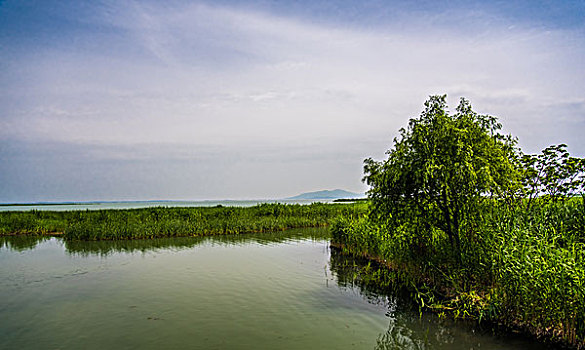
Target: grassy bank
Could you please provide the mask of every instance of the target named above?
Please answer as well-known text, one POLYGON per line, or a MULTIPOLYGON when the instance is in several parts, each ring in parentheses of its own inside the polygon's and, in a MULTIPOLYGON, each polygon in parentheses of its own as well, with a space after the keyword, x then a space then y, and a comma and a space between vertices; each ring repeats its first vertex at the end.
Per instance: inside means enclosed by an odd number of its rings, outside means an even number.
POLYGON ((367 217, 339 219, 332 227, 332 239, 334 243, 355 254, 366 255, 382 262, 395 271, 395 278, 411 289, 421 306, 457 318, 487 320, 526 331, 538 336, 555 339, 582 348, 585 343, 585 203, 581 198, 555 202, 537 200, 531 207, 488 201, 482 211, 482 220, 468 226, 462 236, 460 256, 454 254, 445 233, 437 229, 423 231, 415 226, 397 226, 390 222, 375 222, 367 217))
POLYGON ((537 154, 525 154, 519 149, 515 137, 501 133, 502 126, 495 117, 474 112, 470 102, 462 98, 454 113, 449 112, 445 95, 429 96, 419 117, 410 119, 406 127, 400 129, 385 160, 364 159, 364 182, 371 187, 367 192, 371 205, 367 217, 342 219, 333 225, 333 241, 349 251, 376 259, 394 270, 397 281, 409 287, 421 306, 458 318, 488 320, 581 347, 585 345, 585 159, 570 156, 565 144, 551 145, 537 154))
POLYGON ((239 207, 153 208, 118 210, 50 211, 0 212, 0 235, 21 234, 35 234, 39 235, 62 234, 66 240, 106 240, 185 236, 195 236, 275 231, 290 228, 327 226, 336 218, 342 216, 356 217, 366 210, 366 204, 327 204, 316 203, 309 205, 262 204, 251 207, 239 207))

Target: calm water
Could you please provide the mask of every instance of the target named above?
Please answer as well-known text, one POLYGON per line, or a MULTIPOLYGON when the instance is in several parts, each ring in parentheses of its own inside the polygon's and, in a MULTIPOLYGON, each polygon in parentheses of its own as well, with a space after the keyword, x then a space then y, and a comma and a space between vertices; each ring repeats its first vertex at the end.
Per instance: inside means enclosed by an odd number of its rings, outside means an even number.
POLYGON ((216 349, 537 349, 537 344, 521 338, 494 336, 491 331, 474 329, 461 323, 442 321, 431 315, 420 317, 407 300, 365 289, 354 282, 352 276, 354 260, 329 249, 326 229, 289 230, 283 233, 212 237, 199 239, 189 238, 111 242, 67 242, 54 238, 40 240, 24 237, 0 237, 0 349, 159 349, 163 348, 216 349))
POLYGON ((90 202, 70 203, 28 204, 12 205, 0 204, 0 211, 18 211, 41 210, 61 211, 74 210, 90 210, 113 209, 133 209, 153 207, 208 207, 220 205, 226 206, 247 207, 265 203, 300 204, 310 204, 315 202, 330 203, 333 201, 325 200, 225 200, 213 201, 210 200, 206 201, 131 201, 109 202, 90 202))

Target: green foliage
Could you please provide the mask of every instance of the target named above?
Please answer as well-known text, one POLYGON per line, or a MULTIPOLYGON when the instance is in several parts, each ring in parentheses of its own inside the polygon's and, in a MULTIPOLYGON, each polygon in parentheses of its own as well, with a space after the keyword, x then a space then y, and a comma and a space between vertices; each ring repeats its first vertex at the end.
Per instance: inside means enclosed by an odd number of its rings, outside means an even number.
POLYGON ((411 220, 414 212, 418 218, 415 223, 417 234, 434 229, 439 229, 446 234, 457 255, 460 251, 462 227, 469 225, 479 213, 480 202, 489 196, 500 195, 518 185, 519 175, 513 161, 515 140, 499 133, 501 126, 495 117, 477 114, 466 99, 462 99, 454 115, 448 115, 445 96, 431 96, 425 103, 425 109, 419 118, 410 119, 407 129, 400 129, 400 137, 395 139, 393 148, 387 152, 388 159, 382 162, 366 159, 364 169, 364 180, 371 188, 367 194, 372 200, 374 218, 391 221, 395 228, 411 220))
POLYGON ((58 212, 44 211, 16 212, 0 212, 0 234, 44 234, 62 232, 66 240, 108 240, 184 236, 197 236, 254 232, 264 232, 282 230, 289 228, 326 226, 335 218, 340 216, 355 217, 366 212, 367 203, 351 204, 327 204, 315 203, 309 205, 262 204, 252 207, 239 207, 153 208, 118 210, 95 210, 58 212))
POLYGON ((63 233, 67 226, 67 222, 63 219, 69 215, 62 212, 52 212, 46 211, 33 210, 25 212, 10 211, 4 212, 0 212, 0 235, 15 234, 34 234, 63 233))
POLYGON ((524 191, 527 198, 526 204, 529 210, 534 198, 538 196, 543 196, 551 201, 556 201, 584 193, 585 185, 585 159, 570 156, 565 144, 548 146, 539 155, 522 155, 520 159, 522 167, 523 175, 522 182, 524 186, 524 191))
POLYGON ((421 249, 421 238, 403 227, 395 229, 368 219, 342 218, 335 221, 331 228, 333 242, 344 246, 347 251, 359 255, 366 255, 384 261, 400 273, 397 282, 413 287, 413 295, 420 305, 439 312, 451 314, 455 317, 494 321, 514 327, 519 327, 537 334, 561 338, 572 344, 583 344, 585 337, 585 246, 582 237, 584 230, 581 200, 577 198, 555 203, 545 198, 536 198, 532 209, 528 212, 521 206, 510 207, 507 203, 494 201, 486 204, 482 224, 477 228, 481 233, 474 240, 463 240, 461 264, 450 258, 450 245, 446 244, 441 231, 431 231, 425 240, 425 249, 421 249))
POLYGON ((494 117, 477 115, 464 98, 452 117, 446 111, 445 96, 433 96, 425 104, 425 109, 419 118, 411 119, 407 129, 402 129, 385 161, 365 160, 364 181, 372 187, 368 193, 372 203, 369 215, 362 218, 340 218, 332 226, 332 241, 352 253, 372 257, 399 271, 400 282, 410 286, 419 305, 459 318, 486 319, 526 330, 538 335, 546 335, 579 346, 585 346, 585 159, 570 157, 565 144, 549 146, 538 155, 524 155, 517 149, 512 137, 499 134, 501 126, 494 117))

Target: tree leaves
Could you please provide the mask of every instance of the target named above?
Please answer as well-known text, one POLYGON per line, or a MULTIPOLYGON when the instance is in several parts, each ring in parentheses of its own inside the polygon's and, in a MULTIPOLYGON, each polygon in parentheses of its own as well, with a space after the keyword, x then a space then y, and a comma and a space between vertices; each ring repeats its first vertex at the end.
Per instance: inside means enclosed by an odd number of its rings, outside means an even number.
POLYGON ((525 196, 528 198, 527 203, 527 209, 529 209, 535 196, 539 196, 551 201, 555 202, 561 199, 568 198, 576 195, 583 194, 585 183, 585 158, 570 157, 566 144, 560 144, 558 145, 552 145, 546 148, 538 155, 521 155, 520 160, 523 175, 522 180, 525 196))
POLYGON ((425 108, 419 118, 410 119, 407 129, 400 129, 400 136, 395 139, 393 148, 387 151, 388 159, 379 163, 369 158, 364 161, 364 182, 371 186, 368 193, 373 203, 373 212, 379 220, 392 220, 398 226, 402 223, 412 221, 424 227, 436 227, 446 233, 455 250, 459 251, 461 226, 472 220, 477 213, 479 202, 488 196, 501 195, 518 184, 520 175, 514 162, 515 140, 510 136, 501 135, 499 131, 502 127, 495 117, 474 112, 469 101, 462 98, 455 114, 451 115, 447 112, 446 95, 436 95, 429 98, 424 104, 425 108))

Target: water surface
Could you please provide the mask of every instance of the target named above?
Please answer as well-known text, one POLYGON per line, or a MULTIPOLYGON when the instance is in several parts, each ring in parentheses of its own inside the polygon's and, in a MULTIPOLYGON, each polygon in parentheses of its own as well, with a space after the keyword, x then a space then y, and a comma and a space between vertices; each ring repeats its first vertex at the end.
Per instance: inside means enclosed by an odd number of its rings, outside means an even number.
POLYGON ((333 203, 333 200, 289 200, 285 199, 277 200, 266 199, 264 200, 224 200, 184 201, 116 201, 94 202, 77 202, 55 203, 36 203, 14 204, 4 204, 0 203, 0 211, 18 211, 41 210, 60 211, 83 210, 127 209, 135 209, 155 207, 211 207, 220 205, 224 206, 249 207, 265 203, 298 204, 310 204, 315 202, 328 203, 333 203))
POLYGON ((327 229, 304 229, 279 233, 106 242, 66 242, 58 238, 0 237, 0 349, 158 349, 163 348, 220 349, 536 349, 539 345, 520 337, 493 335, 491 331, 438 319, 433 315, 420 315, 407 300, 375 290, 370 290, 353 279, 354 265, 361 263, 329 249, 327 229))

